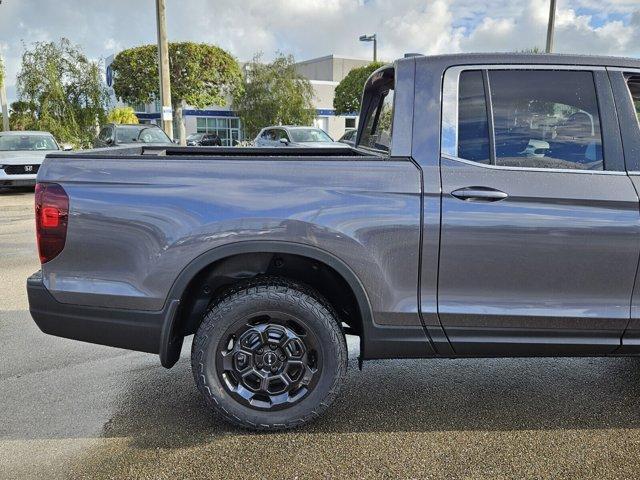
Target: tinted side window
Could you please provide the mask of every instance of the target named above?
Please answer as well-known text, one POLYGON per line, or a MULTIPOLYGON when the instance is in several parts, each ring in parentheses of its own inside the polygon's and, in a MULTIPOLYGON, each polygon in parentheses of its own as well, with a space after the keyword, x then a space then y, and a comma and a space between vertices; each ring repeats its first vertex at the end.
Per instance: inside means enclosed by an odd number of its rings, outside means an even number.
POLYGON ((269 141, 273 139, 273 130, 269 129, 268 129, 264 131, 261 137, 264 140, 269 141))
POLYGON ((603 170, 602 137, 593 75, 589 72, 570 71, 517 70, 505 71, 489 71, 489 78, 495 135, 495 165, 523 167, 603 170))
POLYGON ((460 74, 458 98, 458 138, 457 157, 483 163, 490 163, 489 127, 483 79, 481 71, 465 71, 460 74))
POLYGON ((640 75, 628 75, 627 78, 627 83, 632 99, 636 114, 636 117, 640 124, 640 75))
POLYGON ((360 145, 389 153, 391 144, 393 111, 394 93, 394 89, 389 89, 388 91, 382 92, 378 98, 376 107, 369 112, 365 120, 365 124, 360 142, 360 145))

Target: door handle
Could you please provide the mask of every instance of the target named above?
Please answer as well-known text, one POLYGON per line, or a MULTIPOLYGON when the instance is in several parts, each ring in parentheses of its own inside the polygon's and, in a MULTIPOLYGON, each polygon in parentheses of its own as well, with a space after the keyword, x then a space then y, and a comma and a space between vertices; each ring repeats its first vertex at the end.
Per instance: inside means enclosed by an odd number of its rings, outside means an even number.
POLYGON ((450 192, 453 196, 464 201, 474 201, 493 202, 502 200, 508 197, 506 193, 499 190, 487 187, 475 187, 466 187, 450 192))

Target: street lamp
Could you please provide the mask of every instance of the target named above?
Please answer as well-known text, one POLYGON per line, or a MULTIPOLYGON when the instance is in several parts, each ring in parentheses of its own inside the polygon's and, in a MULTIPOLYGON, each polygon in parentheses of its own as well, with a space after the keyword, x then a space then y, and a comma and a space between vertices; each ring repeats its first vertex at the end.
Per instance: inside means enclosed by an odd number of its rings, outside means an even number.
POLYGON ((549 14, 547 35, 546 44, 546 50, 545 48, 546 53, 551 53, 553 49, 554 30, 556 7, 556 0, 550 0, 550 10, 549 14))
POLYGON ((374 34, 368 35, 361 35, 359 38, 360 41, 365 42, 373 42, 373 61, 376 62, 377 60, 377 36, 375 32, 374 34))

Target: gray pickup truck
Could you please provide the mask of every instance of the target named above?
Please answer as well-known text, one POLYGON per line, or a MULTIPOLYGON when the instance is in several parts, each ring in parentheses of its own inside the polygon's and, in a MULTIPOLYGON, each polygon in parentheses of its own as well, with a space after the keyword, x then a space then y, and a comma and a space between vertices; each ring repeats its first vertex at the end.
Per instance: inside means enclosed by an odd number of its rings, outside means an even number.
POLYGON ((298 426, 320 415, 336 397, 347 367, 346 333, 360 337, 360 359, 452 357, 640 355, 640 282, 637 277, 640 252, 640 132, 635 106, 640 104, 640 60, 554 55, 481 54, 404 58, 378 70, 366 82, 355 148, 330 149, 136 147, 48 155, 37 176, 36 223, 42 270, 27 280, 31 314, 43 333, 157 354, 167 369, 178 360, 184 337, 194 334, 191 357, 194 378, 207 404, 231 422, 253 429, 277 429, 298 426))

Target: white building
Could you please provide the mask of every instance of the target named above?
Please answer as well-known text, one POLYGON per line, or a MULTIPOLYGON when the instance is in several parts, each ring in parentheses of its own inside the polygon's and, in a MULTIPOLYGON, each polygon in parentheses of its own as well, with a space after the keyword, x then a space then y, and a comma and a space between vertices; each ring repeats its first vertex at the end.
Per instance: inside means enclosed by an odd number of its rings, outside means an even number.
MULTIPOLYGON (((317 114, 314 124, 328 133, 335 139, 339 138, 347 128, 355 128, 357 124, 357 111, 350 115, 340 116, 335 115, 333 107, 333 101, 335 89, 339 82, 348 74, 351 69, 367 65, 371 62, 367 60, 329 55, 296 63, 295 67, 298 72, 309 80, 314 90, 314 106, 317 114)), ((215 106, 204 109, 196 109, 188 107, 183 110, 187 135, 197 132, 210 132, 215 131, 222 140, 224 145, 233 145, 234 141, 244 139, 241 122, 229 104, 223 107, 215 106)), ((153 104, 132 106, 141 123, 159 123, 160 115, 160 105, 158 101, 153 104)), ((111 88, 111 71, 109 65, 113 60, 113 56, 106 58, 107 72, 107 85, 111 88)), ((111 90, 111 106, 122 105, 116 100, 112 89, 111 90)))

